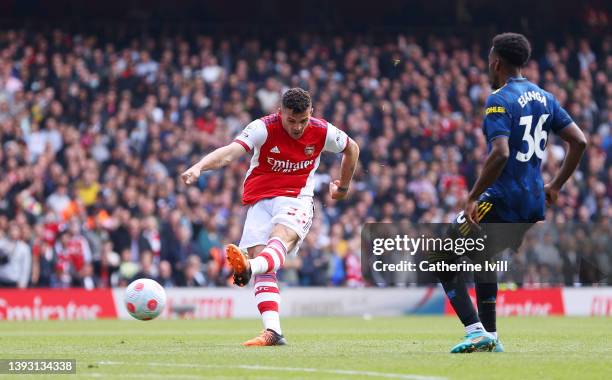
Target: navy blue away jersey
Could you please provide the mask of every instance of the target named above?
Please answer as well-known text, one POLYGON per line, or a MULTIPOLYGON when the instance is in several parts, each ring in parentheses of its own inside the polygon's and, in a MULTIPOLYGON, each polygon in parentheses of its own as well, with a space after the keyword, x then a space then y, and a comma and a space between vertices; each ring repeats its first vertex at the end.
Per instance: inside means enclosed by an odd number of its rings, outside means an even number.
POLYGON ((492 140, 504 136, 508 138, 510 155, 501 175, 492 186, 483 193, 482 198, 493 203, 497 213, 506 222, 533 222, 544 219, 545 198, 540 168, 550 131, 556 132, 572 123, 572 119, 552 95, 524 78, 511 78, 504 86, 491 94, 487 99, 483 127, 490 152, 492 140))

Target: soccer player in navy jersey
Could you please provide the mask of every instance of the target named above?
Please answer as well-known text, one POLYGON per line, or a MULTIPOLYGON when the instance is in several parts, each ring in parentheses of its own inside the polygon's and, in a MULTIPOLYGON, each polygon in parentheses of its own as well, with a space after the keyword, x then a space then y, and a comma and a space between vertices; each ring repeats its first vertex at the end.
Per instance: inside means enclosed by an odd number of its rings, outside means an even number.
MULTIPOLYGON (((458 216, 454 228, 458 235, 465 236, 489 223, 509 223, 502 233, 488 239, 495 238, 495 254, 505 248, 517 249, 527 229, 535 222, 544 220, 545 205, 554 205, 561 188, 575 170, 586 147, 587 142, 583 133, 553 96, 522 76, 521 69, 527 62, 531 53, 531 47, 524 35, 513 33, 503 33, 494 37, 488 59, 490 81, 494 90, 487 100, 484 112, 483 131, 486 137, 489 152, 482 171, 469 194, 463 211, 458 216), (561 168, 549 183, 544 185, 540 168, 548 138, 551 131, 560 136, 567 144, 568 149, 561 168)), ((462 272, 437 272, 448 298, 466 330, 466 338, 451 349, 451 353, 464 353, 478 351, 504 351, 497 335, 495 306, 498 287, 495 272, 474 273, 474 277, 478 311, 474 307, 469 297, 466 283, 462 272)), ((452 262, 459 257, 446 257, 452 262)))

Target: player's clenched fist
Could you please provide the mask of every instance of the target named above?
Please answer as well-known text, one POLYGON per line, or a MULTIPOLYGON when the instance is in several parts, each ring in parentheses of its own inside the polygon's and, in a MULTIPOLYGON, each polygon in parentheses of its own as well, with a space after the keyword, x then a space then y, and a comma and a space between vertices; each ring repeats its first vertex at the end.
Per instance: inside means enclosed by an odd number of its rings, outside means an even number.
POLYGON ((336 181, 330 182, 330 187, 329 189, 331 197, 336 200, 341 200, 345 199, 348 193, 348 187, 341 187, 340 185, 340 181, 338 180, 334 180, 336 181))
POLYGON ((557 200, 559 194, 559 190, 555 188, 550 184, 545 184, 544 189, 546 200, 546 205, 551 206, 555 204, 557 200))
POLYGON ((200 174, 200 170, 197 166, 193 166, 187 170, 183 173, 181 174, 181 178, 185 184, 189 185, 195 182, 198 178, 200 174))

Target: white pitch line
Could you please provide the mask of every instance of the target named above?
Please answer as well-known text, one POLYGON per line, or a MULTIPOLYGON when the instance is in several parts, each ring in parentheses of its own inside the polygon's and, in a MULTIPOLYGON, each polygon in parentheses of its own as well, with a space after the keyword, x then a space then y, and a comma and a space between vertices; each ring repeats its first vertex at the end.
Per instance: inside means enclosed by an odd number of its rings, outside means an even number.
POLYGON ((411 374, 389 373, 372 371, 323 369, 298 367, 283 367, 255 365, 228 365, 206 364, 172 363, 147 362, 145 363, 106 361, 101 361, 99 365, 124 365, 129 364, 133 366, 138 365, 147 366, 170 367, 197 368, 232 368, 252 370, 269 371, 301 372, 312 373, 321 373, 338 375, 365 376, 393 379, 414 380, 448 380, 442 377, 411 374))
POLYGON ((158 379, 166 379, 189 380, 200 380, 205 378, 201 376, 189 375, 170 375, 172 374, 159 375, 144 373, 128 374, 114 374, 110 375, 97 372, 93 373, 87 373, 83 374, 79 373, 79 376, 99 378, 108 378, 109 376, 117 378, 135 378, 158 379))
MULTIPOLYGON (((59 331, 51 332, 25 331, 1 331, 0 335, 8 337, 17 337, 32 336, 36 337, 47 336, 124 336, 128 335, 139 336, 145 335, 146 336, 156 336, 171 335, 184 334, 184 331, 174 330, 150 331, 141 331, 137 330, 127 331, 119 330, 121 331, 84 331, 75 330, 68 332, 59 331)), ((213 336, 222 334, 218 332, 208 331, 200 331, 196 332, 190 332, 189 335, 204 335, 213 336)))

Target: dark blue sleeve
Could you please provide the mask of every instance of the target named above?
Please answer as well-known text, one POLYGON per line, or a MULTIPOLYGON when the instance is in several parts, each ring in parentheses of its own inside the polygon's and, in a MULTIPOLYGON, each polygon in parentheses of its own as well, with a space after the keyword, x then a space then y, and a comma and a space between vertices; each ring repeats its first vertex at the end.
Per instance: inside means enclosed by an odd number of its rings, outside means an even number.
POLYGON ((555 98, 551 96, 552 104, 552 110, 553 116, 552 121, 551 128, 553 132, 558 133, 562 129, 572 123, 573 121, 567 112, 558 102, 555 98))
POLYGON ((485 107, 485 112, 483 126, 483 131, 488 142, 489 142, 498 137, 503 136, 509 137, 511 133, 511 123, 510 110, 507 104, 502 97, 496 94, 491 94, 488 98, 485 107))

